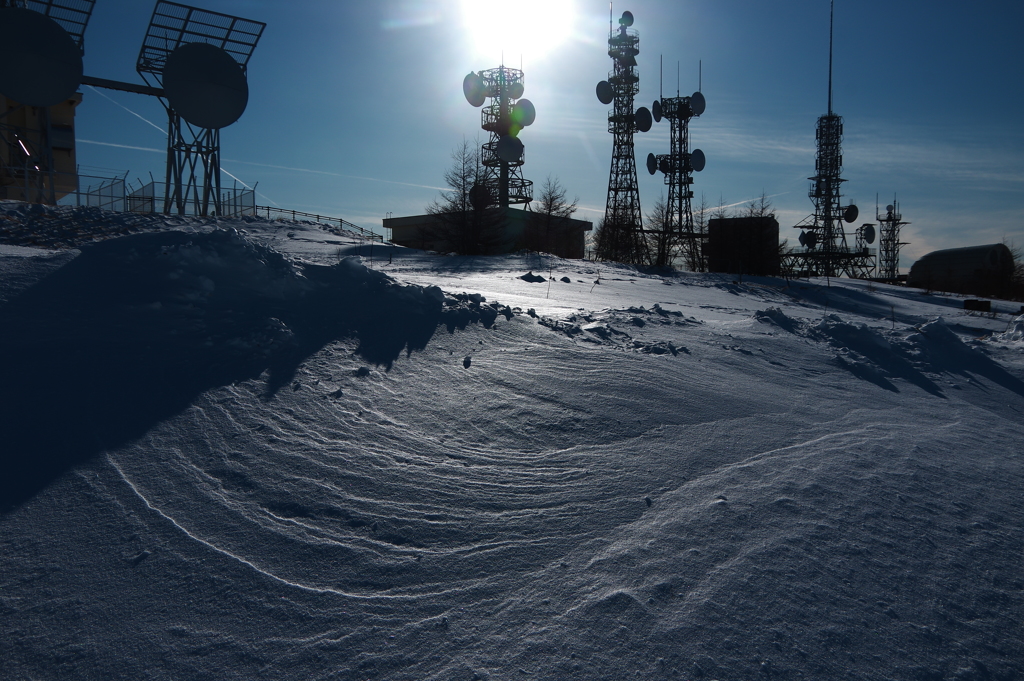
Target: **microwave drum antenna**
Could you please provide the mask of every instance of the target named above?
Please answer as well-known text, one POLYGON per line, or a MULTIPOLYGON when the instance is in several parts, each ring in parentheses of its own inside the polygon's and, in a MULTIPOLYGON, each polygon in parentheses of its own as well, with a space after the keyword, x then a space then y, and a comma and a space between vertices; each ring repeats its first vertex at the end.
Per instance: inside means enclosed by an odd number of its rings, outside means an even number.
POLYGON ((73 96, 81 83, 83 72, 82 52, 70 34, 50 17, 29 9, 3 6, 0 10, 0 65, 0 93, 24 105, 39 107, 53 106, 73 96))

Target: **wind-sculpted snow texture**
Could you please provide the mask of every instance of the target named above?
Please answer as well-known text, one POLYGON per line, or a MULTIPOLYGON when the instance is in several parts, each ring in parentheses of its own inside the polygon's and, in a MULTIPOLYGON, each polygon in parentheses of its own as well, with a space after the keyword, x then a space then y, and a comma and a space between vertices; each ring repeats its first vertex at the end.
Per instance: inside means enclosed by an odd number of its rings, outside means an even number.
POLYGON ((710 275, 654 276, 628 268, 529 255, 460 259, 386 248, 344 244, 310 226, 249 220, 130 235, 82 246, 79 254, 0 247, 5 512, 0 522, 0 667, 5 678, 314 679, 1024 679, 1022 465, 1024 345, 1020 318, 966 316, 951 301, 893 287, 756 279, 738 283, 710 275))

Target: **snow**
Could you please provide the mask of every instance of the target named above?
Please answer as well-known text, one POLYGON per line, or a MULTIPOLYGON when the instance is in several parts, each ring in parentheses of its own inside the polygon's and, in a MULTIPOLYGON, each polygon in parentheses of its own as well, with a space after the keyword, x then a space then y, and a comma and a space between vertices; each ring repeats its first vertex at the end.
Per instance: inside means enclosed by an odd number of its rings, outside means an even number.
MULTIPOLYGON (((1013 679, 1024 675, 1024 516, 1021 436, 1024 432, 1024 319, 1009 302, 993 301, 994 316, 964 312, 961 299, 879 284, 640 272, 627 266, 522 254, 491 258, 439 256, 328 233, 311 224, 253 219, 147 221, 110 213, 47 215, 53 242, 0 247, 0 425, 4 434, 0 547, 0 660, 5 678, 418 679, 1013 679)), ((8 201, 0 212, 19 227, 40 216, 8 201)))

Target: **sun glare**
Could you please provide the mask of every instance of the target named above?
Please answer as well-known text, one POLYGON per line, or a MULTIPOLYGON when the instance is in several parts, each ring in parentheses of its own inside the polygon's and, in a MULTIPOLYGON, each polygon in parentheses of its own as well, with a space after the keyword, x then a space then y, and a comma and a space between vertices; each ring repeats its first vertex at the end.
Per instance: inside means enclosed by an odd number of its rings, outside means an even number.
POLYGON ((520 0, 514 3, 496 2, 492 0, 461 0, 463 26, 468 34, 472 48, 477 55, 500 59, 503 52, 505 64, 518 65, 521 56, 525 61, 530 62, 543 58, 567 40, 572 33, 576 19, 575 4, 572 0, 520 0))

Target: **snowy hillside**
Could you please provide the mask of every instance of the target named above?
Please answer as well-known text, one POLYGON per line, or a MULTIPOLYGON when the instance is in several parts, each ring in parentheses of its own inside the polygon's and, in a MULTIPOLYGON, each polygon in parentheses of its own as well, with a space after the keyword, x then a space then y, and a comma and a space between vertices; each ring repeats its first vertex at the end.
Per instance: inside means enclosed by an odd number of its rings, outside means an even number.
MULTIPOLYGON (((465 259, 365 243, 306 224, 248 220, 147 219, 69 212, 44 216, 49 234, 36 243, 80 247, 61 250, 0 244, 0 494, 0 668, 4 679, 844 679, 1024 679, 1024 320, 1017 304, 994 301, 995 315, 967 314, 960 299, 859 281, 792 281, 691 274, 657 276, 622 266, 533 255, 465 259), (114 230, 122 236, 92 242, 90 234, 114 230)), ((2 203, 0 223, 12 243, 27 244, 26 221, 43 220, 18 204, 2 203)))

